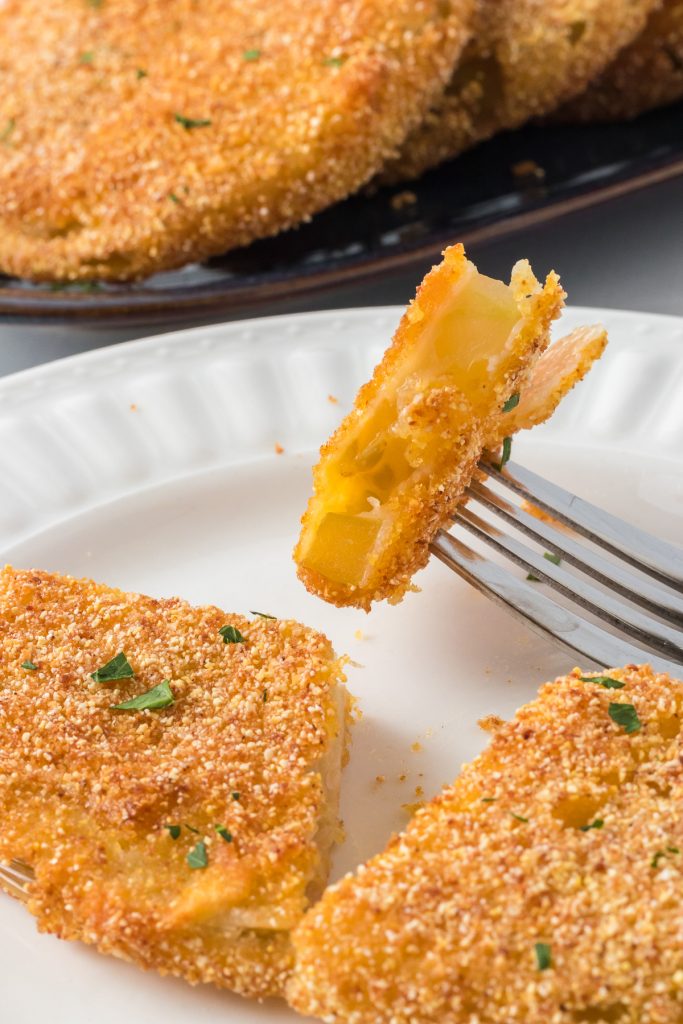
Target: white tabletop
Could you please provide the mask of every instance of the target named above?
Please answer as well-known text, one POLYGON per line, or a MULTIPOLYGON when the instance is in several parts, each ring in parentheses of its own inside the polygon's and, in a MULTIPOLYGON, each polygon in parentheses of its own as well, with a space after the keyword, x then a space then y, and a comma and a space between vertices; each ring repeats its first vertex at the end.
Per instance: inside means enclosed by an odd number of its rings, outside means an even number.
MULTIPOLYGON (((513 263, 520 257, 529 257, 538 276, 554 268, 560 273, 572 304, 632 309, 683 315, 683 178, 679 178, 533 228, 501 240, 472 247, 468 252, 483 273, 506 279, 513 263)), ((16 326, 0 324, 0 376, 71 354, 148 334, 151 329, 139 328, 104 330, 93 327, 16 326)), ((379 283, 348 285, 316 298, 270 304, 249 310, 239 316, 255 316, 316 309, 407 303, 427 266, 397 273, 379 283)), ((177 325, 170 322, 152 333, 176 329, 177 325)))

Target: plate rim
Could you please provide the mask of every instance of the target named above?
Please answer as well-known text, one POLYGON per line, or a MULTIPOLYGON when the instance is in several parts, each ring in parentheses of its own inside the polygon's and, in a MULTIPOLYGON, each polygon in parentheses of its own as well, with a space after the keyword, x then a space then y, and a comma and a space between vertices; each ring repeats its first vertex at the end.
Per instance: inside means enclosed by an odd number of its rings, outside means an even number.
MULTIPOLYGON (((394 316, 396 325, 407 307, 399 304, 343 307, 326 310, 315 310, 267 315, 182 328, 166 332, 158 332, 57 358, 0 377, 0 397, 4 397, 8 389, 21 386, 46 377, 59 376, 80 365, 87 367, 129 356, 142 358, 149 355, 148 350, 153 343, 179 347, 201 338, 217 336, 222 345, 236 344, 238 339, 220 338, 220 334, 225 331, 229 334, 252 329, 256 332, 268 330, 272 324, 279 323, 286 327, 300 322, 329 321, 345 317, 361 319, 372 316, 394 316)), ((683 336, 683 314, 660 313, 630 308, 603 307, 568 304, 554 327, 561 325, 566 315, 579 316, 589 323, 599 322, 604 318, 643 318, 672 327, 678 326, 683 336)), ((251 345, 264 345, 269 339, 255 338, 250 340, 251 345)), ((286 345, 287 341, 282 340, 279 344, 286 345)))

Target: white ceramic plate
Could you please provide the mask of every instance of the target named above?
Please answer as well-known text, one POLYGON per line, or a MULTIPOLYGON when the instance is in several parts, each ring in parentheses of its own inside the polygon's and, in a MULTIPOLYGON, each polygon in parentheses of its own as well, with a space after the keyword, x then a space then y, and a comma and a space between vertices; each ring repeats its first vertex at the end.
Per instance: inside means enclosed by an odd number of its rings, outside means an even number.
MULTIPOLYGON (((290 555, 309 490, 313 454, 340 418, 391 336, 401 311, 388 308, 293 316, 186 331, 79 356, 0 380, 0 559, 13 564, 93 577, 119 587, 245 611, 252 608, 300 619, 322 630, 360 665, 349 670, 349 685, 363 709, 342 791, 348 838, 336 857, 335 876, 382 848, 390 833, 408 820, 400 805, 431 795, 486 743, 476 721, 488 713, 506 716, 534 694, 540 682, 571 669, 571 659, 547 645, 435 562, 418 577, 423 592, 409 595, 399 607, 381 606, 370 614, 331 608, 307 594, 296 578, 290 555)), ((549 424, 515 441, 516 460, 672 541, 683 536, 683 319, 575 308, 565 314, 560 330, 600 320, 610 329, 611 343, 603 360, 549 424)), ((196 989, 36 933, 33 920, 20 905, 0 896, 0 963, 2 967, 2 1020, 24 1024, 47 1018, 54 1024, 162 1024, 239 1024, 296 1020, 280 1003, 256 1005, 210 988, 196 989)))

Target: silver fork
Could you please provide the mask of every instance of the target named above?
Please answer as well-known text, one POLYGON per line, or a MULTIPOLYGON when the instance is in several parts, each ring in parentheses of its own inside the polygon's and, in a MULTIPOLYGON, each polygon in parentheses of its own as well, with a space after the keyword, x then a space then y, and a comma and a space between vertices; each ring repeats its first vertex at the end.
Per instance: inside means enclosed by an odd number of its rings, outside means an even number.
POLYGON ((458 511, 454 523, 527 572, 526 580, 467 546, 459 537, 441 529, 432 543, 431 550, 444 563, 539 634, 549 638, 594 667, 649 662, 655 670, 683 678, 683 552, 557 486, 511 461, 503 470, 487 460, 479 465, 488 477, 487 482, 473 481, 467 493, 468 501, 458 511), (520 498, 551 516, 555 523, 535 517, 513 498, 520 498), (549 597, 541 583, 548 585, 568 602, 567 606, 549 597), (546 551, 538 550, 512 534, 510 526, 546 551))
POLYGON ((4 889, 8 894, 24 902, 28 897, 27 887, 34 877, 32 870, 26 863, 20 860, 15 859, 6 864, 0 862, 0 888, 4 889))

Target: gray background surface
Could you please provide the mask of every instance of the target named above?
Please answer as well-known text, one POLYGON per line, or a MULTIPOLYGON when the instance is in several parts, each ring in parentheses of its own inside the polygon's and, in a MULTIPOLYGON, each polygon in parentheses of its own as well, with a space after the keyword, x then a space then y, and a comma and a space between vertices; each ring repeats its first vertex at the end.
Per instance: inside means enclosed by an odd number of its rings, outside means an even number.
MULTIPOLYGON (((571 304, 632 309, 683 315, 683 178, 679 178, 567 216, 498 241, 471 247, 468 253, 484 274, 505 279, 517 258, 529 257, 538 277, 553 268, 560 273, 571 304)), ((151 333, 178 328, 170 322, 162 327, 104 330, 92 327, 17 326, 0 324, 0 376, 51 360, 151 333)), ((427 266, 418 266, 414 270, 402 271, 378 283, 347 286, 313 298, 255 307, 238 316, 256 316, 318 309, 390 304, 407 304, 427 266)))

